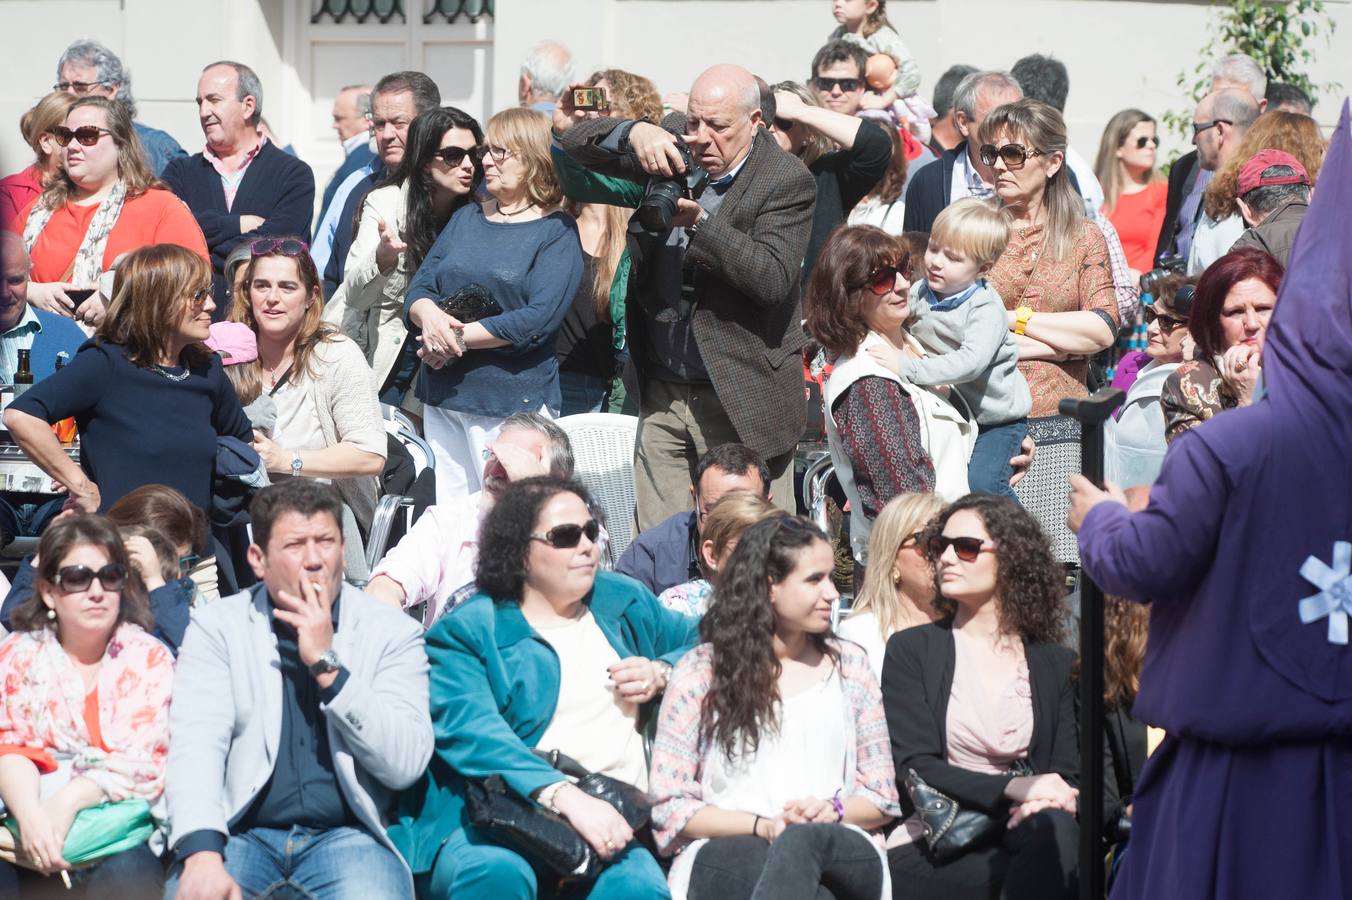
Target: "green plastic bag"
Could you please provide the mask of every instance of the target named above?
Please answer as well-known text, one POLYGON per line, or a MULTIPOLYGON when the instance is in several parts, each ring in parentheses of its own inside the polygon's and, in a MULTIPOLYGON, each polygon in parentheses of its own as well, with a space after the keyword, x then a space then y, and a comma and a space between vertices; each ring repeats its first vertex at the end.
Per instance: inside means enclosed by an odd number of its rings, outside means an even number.
MULTIPOLYGON (((72 866, 86 865, 139 846, 148 840, 156 827, 146 801, 138 799, 98 805, 81 810, 76 816, 64 842, 63 857, 72 866)), ((12 833, 16 846, 22 842, 18 825, 12 816, 4 818, 3 825, 12 833)))

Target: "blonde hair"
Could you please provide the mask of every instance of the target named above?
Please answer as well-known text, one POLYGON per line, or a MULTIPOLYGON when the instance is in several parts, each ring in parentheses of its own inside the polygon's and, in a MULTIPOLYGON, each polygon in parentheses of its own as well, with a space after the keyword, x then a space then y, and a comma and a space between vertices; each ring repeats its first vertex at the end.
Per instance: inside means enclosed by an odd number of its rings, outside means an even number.
MULTIPOLYGON (((73 100, 67 112, 67 119, 74 110, 85 107, 101 108, 105 115, 105 125, 118 149, 118 176, 125 183, 127 200, 141 195, 153 188, 163 188, 149 167, 145 150, 133 127, 132 121, 122 103, 100 96, 88 96, 73 100)), ((67 202, 76 186, 63 166, 45 189, 39 201, 42 206, 56 210, 67 202)))
MULTIPOLYGON (((792 151, 808 167, 833 149, 834 143, 819 131, 806 127, 807 139, 801 151, 792 151)), ((783 81, 772 86, 772 92, 789 92, 800 98, 806 105, 821 108, 822 104, 816 92, 799 83, 791 81, 783 81)))
POLYGON ((897 496, 887 503, 876 519, 871 530, 864 581, 851 610, 851 615, 872 612, 875 616, 884 641, 897 629, 901 621, 896 588, 891 578, 892 562, 903 543, 916 533, 924 530, 928 523, 945 505, 935 494, 906 493, 897 496))
POLYGON ((258 399, 263 392, 264 385, 260 366, 251 364, 224 365, 223 371, 235 390, 241 406, 246 406, 258 399))
MULTIPOLYGON (((1104 210, 1107 214, 1112 212, 1121 194, 1124 183, 1123 167, 1116 155, 1137 125, 1144 123, 1156 124, 1155 119, 1143 111, 1134 108, 1121 111, 1112 117, 1103 132, 1095 165, 1095 173, 1105 196, 1104 210)), ((1149 181, 1161 180, 1163 176, 1156 168, 1149 172, 1149 181)))
POLYGON ((1005 250, 1010 237, 1009 214, 983 200, 969 197, 954 202, 942 210, 934 220, 930 234, 930 241, 935 244, 958 251, 983 268, 995 262, 1005 250))
POLYGON ((662 105, 661 98, 654 84, 648 78, 620 69, 605 69, 592 73, 587 83, 593 86, 604 79, 610 87, 608 92, 612 115, 618 118, 634 120, 644 119, 653 123, 660 123, 662 116, 662 105))
POLYGON ((34 152, 40 165, 45 165, 51 154, 44 153, 41 143, 42 136, 54 128, 63 124, 68 113, 76 98, 65 91, 53 91, 42 98, 32 107, 23 114, 20 120, 20 128, 22 136, 34 152))
POLYGON ((555 173, 550 153, 550 124, 548 118, 538 111, 521 107, 514 107, 499 112, 490 119, 485 129, 486 141, 510 149, 525 168, 524 182, 527 196, 532 203, 546 209, 559 205, 563 194, 555 173))
POLYGON ((565 208, 575 218, 579 218, 584 207, 598 207, 601 211, 603 225, 590 287, 595 315, 605 321, 612 321, 610 306, 610 296, 614 281, 614 277, 627 246, 627 225, 634 212, 629 208, 605 204, 592 204, 569 200, 565 208))
POLYGON ((705 542, 711 542, 713 550, 713 556, 716 560, 732 542, 737 541, 745 530, 760 521, 785 513, 768 500, 753 491, 733 490, 721 497, 708 511, 700 538, 699 564, 702 570, 708 569, 702 549, 705 542))
POLYGON ((1069 167, 1066 163, 1067 136, 1063 116, 1053 107, 1040 101, 1025 98, 996 108, 983 120, 979 130, 979 142, 994 144, 1002 132, 1012 140, 1021 141, 1030 150, 1038 150, 1047 156, 1060 155, 1061 164, 1056 172, 1048 178, 1042 202, 1046 212, 1045 231, 1047 252, 1051 260, 1060 261, 1071 255, 1084 233, 1085 211, 1082 199, 1070 181, 1069 167))
POLYGON ((1227 163, 1219 169, 1205 190, 1203 203, 1206 214, 1216 221, 1240 213, 1237 204, 1239 171, 1247 161, 1264 148, 1287 152, 1297 159, 1306 170, 1311 188, 1315 185, 1327 147, 1318 124, 1308 115, 1278 110, 1272 110, 1259 116, 1241 138, 1238 147, 1227 163))
MULTIPOLYGON (((113 287, 113 295, 107 314, 96 335, 97 339, 123 346, 132 364, 145 368, 158 364, 160 355, 167 349, 170 339, 177 334, 192 294, 196 291, 211 292, 211 269, 207 261, 192 251, 174 244, 153 244, 131 251, 117 266, 113 287)), ((202 343, 186 347, 184 354, 188 364, 204 364, 210 361, 210 353, 202 343)))

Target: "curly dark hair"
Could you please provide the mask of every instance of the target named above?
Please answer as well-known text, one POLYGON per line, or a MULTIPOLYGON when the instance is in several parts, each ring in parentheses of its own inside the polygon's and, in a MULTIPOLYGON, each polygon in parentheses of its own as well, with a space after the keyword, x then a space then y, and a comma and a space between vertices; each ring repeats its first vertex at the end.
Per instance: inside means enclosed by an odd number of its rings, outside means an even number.
MULTIPOLYGON (((743 532, 729 560, 717 579, 714 601, 700 623, 701 639, 713 646, 713 677, 700 714, 700 738, 708 744, 717 743, 728 757, 758 750, 762 730, 776 726, 781 665, 774 652, 775 615, 769 596, 770 583, 782 581, 793 571, 803 550, 815 542, 829 542, 825 534, 808 520, 785 513, 756 523, 743 532)), ((835 658, 824 634, 810 636, 820 650, 835 658)))
POLYGON ((497 602, 509 601, 520 602, 526 577, 526 566, 533 532, 541 510, 550 499, 560 493, 570 492, 577 495, 590 509, 592 505, 588 490, 578 481, 547 476, 539 476, 513 482, 496 502, 483 522, 479 540, 479 553, 476 565, 476 583, 478 590, 489 595, 497 602))
MULTIPOLYGON (((1016 635, 1029 643, 1058 643, 1062 640, 1065 618, 1064 596, 1065 590, 1064 567, 1053 558, 1049 542, 1035 518, 1014 500, 987 494, 972 493, 945 507, 928 525, 924 539, 939 535, 953 514, 965 510, 977 513, 995 546, 997 611, 1000 631, 1006 635, 1016 635)), ((942 578, 936 566, 935 607, 951 620, 957 609, 957 602, 944 596, 942 578)))

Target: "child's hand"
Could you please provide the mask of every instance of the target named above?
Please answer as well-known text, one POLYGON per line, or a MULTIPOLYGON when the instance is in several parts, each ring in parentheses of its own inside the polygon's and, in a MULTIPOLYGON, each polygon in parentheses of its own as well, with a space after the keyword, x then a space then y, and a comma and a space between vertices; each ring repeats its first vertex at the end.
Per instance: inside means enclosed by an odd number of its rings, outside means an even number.
POLYGON ((877 110, 887 109, 893 104, 887 100, 886 96, 872 91, 867 91, 862 97, 859 104, 862 109, 877 110))
POLYGON ((895 374, 900 375, 901 371, 901 355, 898 351, 877 346, 870 346, 865 350, 875 362, 895 374))

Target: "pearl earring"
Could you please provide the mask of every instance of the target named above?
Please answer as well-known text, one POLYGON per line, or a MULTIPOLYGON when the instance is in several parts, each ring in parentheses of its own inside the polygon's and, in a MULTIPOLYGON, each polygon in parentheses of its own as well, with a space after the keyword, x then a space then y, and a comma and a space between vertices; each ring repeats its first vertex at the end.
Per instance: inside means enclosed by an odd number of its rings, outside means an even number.
POLYGON ((56 617, 55 609, 49 608, 47 614, 47 619, 55 621, 56 617))

